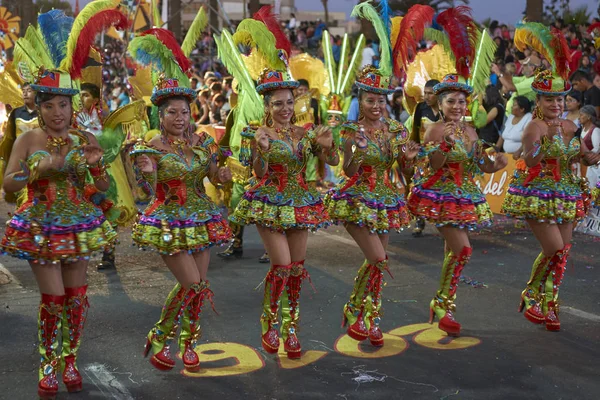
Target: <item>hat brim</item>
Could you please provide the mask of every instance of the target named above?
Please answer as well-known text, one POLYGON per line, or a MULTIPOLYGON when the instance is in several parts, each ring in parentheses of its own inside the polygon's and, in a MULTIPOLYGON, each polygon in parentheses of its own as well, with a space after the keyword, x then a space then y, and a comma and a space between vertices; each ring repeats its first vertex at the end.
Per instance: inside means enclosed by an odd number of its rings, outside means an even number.
POLYGON ((32 90, 38 93, 43 93, 57 95, 70 96, 74 96, 79 94, 79 90, 74 88, 61 88, 51 87, 33 84, 30 85, 32 90))
POLYGON ((459 91, 469 95, 473 93, 473 87, 467 84, 458 82, 442 82, 435 85, 433 89, 435 96, 442 92, 450 90, 455 91, 459 91))
POLYGON ((562 91, 553 91, 551 90, 549 91, 538 88, 537 88, 533 85, 531 86, 532 90, 538 94, 538 95, 551 96, 564 96, 571 92, 572 88, 572 86, 568 81, 567 84, 564 90, 562 91))
POLYGON ((383 94, 385 95, 394 93, 395 91, 394 89, 390 89, 375 87, 368 85, 365 84, 359 81, 355 82, 356 86, 361 90, 366 92, 378 94, 383 94))
POLYGON ((297 89, 301 84, 297 81, 280 81, 278 82, 270 82, 263 84, 257 85, 256 89, 259 94, 263 94, 270 91, 282 89, 297 89))
POLYGON ((181 87, 176 87, 174 88, 161 89, 155 91, 150 98, 151 102, 157 107, 160 103, 171 97, 180 96, 184 97, 191 103, 196 97, 196 92, 194 89, 181 87))

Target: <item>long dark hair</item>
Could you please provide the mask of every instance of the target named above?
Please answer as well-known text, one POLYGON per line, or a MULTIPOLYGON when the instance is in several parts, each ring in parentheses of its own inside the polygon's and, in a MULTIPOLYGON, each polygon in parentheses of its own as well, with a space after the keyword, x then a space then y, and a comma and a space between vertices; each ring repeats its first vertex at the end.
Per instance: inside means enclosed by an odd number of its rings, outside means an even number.
POLYGON ((400 121, 400 116, 403 109, 403 108, 402 104, 397 104, 396 101, 398 98, 402 97, 403 93, 401 90, 396 90, 393 94, 391 102, 391 106, 392 112, 396 119, 400 121))
POLYGON ((502 97, 498 88, 492 85, 488 85, 485 90, 485 99, 483 103, 485 110, 489 112, 492 108, 498 105, 498 104, 503 105, 502 101, 502 97))

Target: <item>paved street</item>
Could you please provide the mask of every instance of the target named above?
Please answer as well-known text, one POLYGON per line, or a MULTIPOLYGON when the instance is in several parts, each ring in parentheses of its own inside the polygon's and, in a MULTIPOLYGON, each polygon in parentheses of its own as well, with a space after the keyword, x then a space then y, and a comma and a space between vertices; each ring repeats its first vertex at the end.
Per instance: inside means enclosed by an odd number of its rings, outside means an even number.
MULTIPOLYGON (((596 399, 600 397, 600 292, 598 288, 600 248, 593 237, 576 234, 573 255, 562 288, 561 333, 552 333, 532 324, 516 311, 520 295, 539 247, 529 231, 501 217, 494 229, 472 236, 474 251, 471 263, 463 270, 464 282, 459 285, 457 319, 464 325, 461 339, 451 339, 428 323, 428 305, 437 287, 442 259, 442 241, 429 226, 423 238, 413 238, 409 231, 391 236, 390 267, 395 279, 387 279, 382 327, 387 334, 385 347, 378 349, 352 341, 340 327, 342 307, 349 295, 355 274, 362 261, 361 252, 341 227, 310 235, 307 263, 317 293, 306 283, 303 289, 300 337, 305 354, 299 362, 267 354, 261 349, 259 322, 262 287, 257 289, 268 269, 256 261, 263 251, 255 228, 247 229, 244 258, 228 262, 213 257, 210 274, 218 316, 206 305, 202 320, 203 334, 199 348, 203 369, 198 373, 185 375, 181 361, 176 369, 166 373, 157 371, 141 355, 146 334, 160 314, 161 304, 175 282, 157 254, 133 248, 128 230, 121 231, 117 272, 98 273, 94 267, 89 268, 90 308, 78 364, 84 375, 84 392, 68 395, 61 383, 59 399, 348 399, 596 399)), ((36 399, 37 359, 36 322, 39 293, 27 263, 7 257, 0 257, 0 338, 2 345, 0 373, 0 399, 36 399)))

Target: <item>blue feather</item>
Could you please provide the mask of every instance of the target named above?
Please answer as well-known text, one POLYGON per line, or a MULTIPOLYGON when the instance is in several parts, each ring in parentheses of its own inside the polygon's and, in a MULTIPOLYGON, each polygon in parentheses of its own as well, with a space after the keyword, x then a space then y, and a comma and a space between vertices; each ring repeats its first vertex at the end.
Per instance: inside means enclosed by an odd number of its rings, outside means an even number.
POLYGON ((379 12, 382 20, 386 28, 387 33, 388 37, 391 37, 391 21, 392 11, 389 5, 388 0, 379 0, 379 12))
POLYGON ((71 31, 74 19, 64 14, 65 12, 61 10, 54 9, 38 16, 38 24, 47 46, 51 57, 54 63, 54 67, 58 67, 66 55, 66 48, 69 35, 71 31))
POLYGON ((437 18, 439 14, 440 13, 436 13, 434 16, 431 26, 431 28, 436 29, 434 30, 442 31, 444 30, 442 26, 440 26, 437 22, 437 18))

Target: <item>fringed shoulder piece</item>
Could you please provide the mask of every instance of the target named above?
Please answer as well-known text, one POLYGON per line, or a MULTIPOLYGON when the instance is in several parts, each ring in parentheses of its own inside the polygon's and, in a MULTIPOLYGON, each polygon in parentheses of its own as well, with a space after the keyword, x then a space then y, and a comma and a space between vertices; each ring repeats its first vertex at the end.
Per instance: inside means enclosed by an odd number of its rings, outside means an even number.
POLYGON ((144 154, 149 156, 158 155, 163 155, 162 151, 148 144, 141 139, 140 139, 133 145, 133 149, 129 153, 131 157, 135 157, 144 154))
POLYGON ((198 134, 200 138, 196 146, 201 148, 207 151, 212 154, 212 153, 216 153, 218 150, 218 146, 213 137, 211 136, 206 132, 201 132, 198 134))
POLYGON ((385 118, 385 121, 388 126, 388 131, 393 134, 393 140, 396 145, 402 145, 409 141, 410 136, 409 133, 402 123, 398 121, 391 119, 385 118))
POLYGON ((252 165, 252 151, 251 149, 252 145, 252 141, 254 140, 256 132, 260 125, 251 123, 251 124, 244 128, 241 133, 241 144, 239 156, 239 161, 243 166, 247 167, 252 165))

